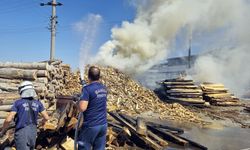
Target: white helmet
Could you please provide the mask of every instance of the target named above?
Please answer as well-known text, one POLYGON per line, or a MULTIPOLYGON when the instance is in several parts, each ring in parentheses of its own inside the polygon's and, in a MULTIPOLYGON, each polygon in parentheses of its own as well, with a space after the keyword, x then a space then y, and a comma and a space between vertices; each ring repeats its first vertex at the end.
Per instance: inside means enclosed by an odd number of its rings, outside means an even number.
POLYGON ((23 81, 18 88, 19 92, 19 94, 20 94, 22 98, 29 97, 35 97, 37 96, 33 85, 32 82, 28 81, 23 81))
POLYGON ((25 90, 28 89, 34 89, 32 82, 28 81, 23 81, 20 85, 18 89, 20 94, 25 90))

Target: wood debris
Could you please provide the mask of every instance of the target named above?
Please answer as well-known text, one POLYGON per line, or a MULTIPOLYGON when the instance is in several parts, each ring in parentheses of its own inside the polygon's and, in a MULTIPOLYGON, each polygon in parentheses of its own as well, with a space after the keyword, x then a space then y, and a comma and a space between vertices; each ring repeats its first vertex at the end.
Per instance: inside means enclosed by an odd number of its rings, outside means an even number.
POLYGON ((236 98, 233 94, 229 93, 228 89, 225 88, 223 84, 209 83, 204 83, 200 85, 202 90, 203 90, 203 99, 208 102, 212 105, 223 106, 240 106, 241 104, 238 98, 236 98))
MULTIPOLYGON (((185 121, 199 123, 203 122, 198 115, 185 108, 181 105, 176 103, 172 104, 165 103, 160 100, 154 92, 144 87, 127 75, 123 73, 117 69, 110 67, 100 67, 101 71, 101 82, 107 86, 108 92, 108 108, 111 112, 111 110, 115 110, 127 113, 133 115, 140 114, 146 112, 152 112, 160 115, 162 119, 169 119, 177 121, 185 121)), ((85 78, 87 81, 87 74, 85 74, 85 78)), ((87 66, 85 73, 86 73, 89 66, 87 66)))

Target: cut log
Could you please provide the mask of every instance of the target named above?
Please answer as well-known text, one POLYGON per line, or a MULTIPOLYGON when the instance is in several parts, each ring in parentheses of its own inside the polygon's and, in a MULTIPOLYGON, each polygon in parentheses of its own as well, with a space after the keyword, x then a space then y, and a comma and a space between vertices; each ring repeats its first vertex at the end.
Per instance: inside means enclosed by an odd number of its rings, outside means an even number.
POLYGON ((136 132, 141 135, 144 136, 148 135, 146 134, 147 130, 147 127, 143 119, 139 117, 137 118, 136 127, 136 132))
POLYGON ((5 119, 9 114, 9 112, 4 111, 0 111, 0 119, 5 119))
POLYGON ((39 77, 41 78, 37 78, 36 82, 41 83, 48 84, 48 78, 46 77, 39 77))
POLYGON ((0 100, 14 100, 19 98, 20 97, 18 93, 0 93, 0 100))
POLYGON ((37 77, 40 77, 38 78, 43 77, 49 77, 49 74, 47 70, 39 70, 37 73, 37 77))
POLYGON ((4 62, 0 62, 0 68, 12 68, 25 69, 29 69, 33 70, 31 69, 47 70, 49 67, 48 63, 35 63, 37 62, 29 63, 20 63, 8 62, 2 63, 4 62))
POLYGON ((12 106, 13 105, 1 105, 0 107, 0 111, 10 111, 12 106))
POLYGON ((3 91, 12 92, 14 92, 18 91, 18 86, 16 84, 4 83, 0 83, 0 89, 3 91))
POLYGON ((11 68, 0 68, 0 76, 1 78, 12 79, 16 79, 31 80, 36 80, 37 76, 37 70, 26 70, 11 68))
POLYGON ((0 100, 0 105, 12 105, 15 101, 16 100, 0 100))
POLYGON ((20 79, 21 80, 10 79, 0 78, 0 83, 10 83, 19 84, 23 81, 20 79))

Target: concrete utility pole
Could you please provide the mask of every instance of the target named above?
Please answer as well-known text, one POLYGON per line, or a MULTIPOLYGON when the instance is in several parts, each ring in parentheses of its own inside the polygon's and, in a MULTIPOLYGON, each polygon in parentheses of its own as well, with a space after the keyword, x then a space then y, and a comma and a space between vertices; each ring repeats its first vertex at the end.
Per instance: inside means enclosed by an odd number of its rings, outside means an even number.
POLYGON ((55 53, 55 44, 56 28, 57 21, 56 10, 56 6, 62 6, 62 3, 57 3, 56 0, 52 0, 52 1, 45 4, 46 3, 42 3, 39 5, 43 6, 48 5, 48 6, 52 6, 52 14, 50 20, 51 22, 50 26, 51 25, 50 29, 51 33, 51 38, 50 53, 50 61, 52 61, 56 58, 54 57, 55 53))
POLYGON ((192 42, 192 32, 189 39, 189 43, 188 56, 188 68, 191 68, 191 56, 192 42))

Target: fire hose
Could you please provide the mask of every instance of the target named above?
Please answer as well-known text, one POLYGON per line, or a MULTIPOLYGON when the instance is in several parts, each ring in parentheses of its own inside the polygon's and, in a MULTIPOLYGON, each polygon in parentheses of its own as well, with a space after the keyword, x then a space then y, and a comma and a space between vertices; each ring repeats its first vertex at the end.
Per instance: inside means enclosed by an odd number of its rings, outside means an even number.
MULTIPOLYGON (((82 118, 83 120, 83 113, 81 112, 79 112, 78 117, 78 119, 75 130, 74 143, 74 150, 77 150, 78 136, 79 129, 81 121, 82 118)), ((87 84, 85 80, 81 80, 82 88, 83 89, 87 84)), ((78 104, 80 100, 80 95, 77 99, 77 104, 78 104)))

